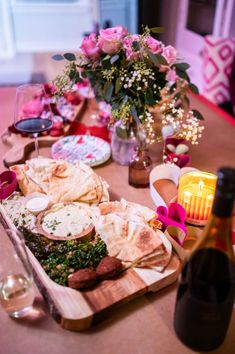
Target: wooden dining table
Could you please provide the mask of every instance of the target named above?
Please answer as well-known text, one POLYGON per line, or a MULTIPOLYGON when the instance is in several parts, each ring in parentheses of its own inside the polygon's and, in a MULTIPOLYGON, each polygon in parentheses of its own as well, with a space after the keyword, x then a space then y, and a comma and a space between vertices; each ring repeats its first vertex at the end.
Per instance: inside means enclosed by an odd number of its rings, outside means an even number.
MULTIPOLYGON (((63 329, 51 317, 40 293, 35 285, 36 297, 33 310, 28 317, 20 319, 11 319, 4 310, 0 307, 0 354, 40 354, 44 353, 57 354, 100 354, 166 354, 171 353, 184 354, 193 352, 181 343, 174 332, 173 323, 173 318, 177 286, 176 282, 155 293, 149 293, 139 297, 113 311, 99 323, 87 330, 80 332, 74 332, 63 329)), ((235 127, 231 119, 196 96, 192 96, 191 100, 194 108, 199 108, 205 118, 205 130, 199 145, 190 147, 190 154, 192 158, 191 165, 204 171, 215 172, 221 166, 235 166, 235 127)), ((123 197, 128 200, 143 204, 151 208, 155 208, 148 188, 142 189, 136 189, 128 184, 128 167, 119 165, 112 160, 94 169, 101 176, 109 183, 112 200, 123 197)), ((14 106, 15 88, 0 88, 0 127, 3 132, 12 121, 14 106)), ((235 309, 232 316, 230 325, 223 345, 212 353, 235 354, 235 309)), ((153 146, 150 151, 155 165, 161 163, 162 153, 162 144, 153 146)), ((0 153, 2 157, 12 148, 0 141, 0 153)), ((92 112, 88 107, 85 120, 89 118, 92 112)), ((1 159, 1 172, 5 169, 1 159)), ((16 144, 24 138, 17 137, 16 144)), ((0 226, 1 234, 5 230, 0 226)))

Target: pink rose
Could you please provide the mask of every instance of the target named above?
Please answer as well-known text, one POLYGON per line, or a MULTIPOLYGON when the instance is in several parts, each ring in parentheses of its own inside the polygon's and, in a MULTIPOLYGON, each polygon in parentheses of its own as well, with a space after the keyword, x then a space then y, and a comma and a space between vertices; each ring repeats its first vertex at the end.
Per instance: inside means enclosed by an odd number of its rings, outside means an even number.
POLYGON ((133 48, 133 42, 139 42, 140 38, 140 36, 136 34, 134 34, 126 37, 123 42, 123 48, 124 46, 126 56, 128 60, 135 60, 139 59, 140 53, 140 51, 135 51, 133 48))
POLYGON ((162 51, 162 46, 161 42, 155 39, 151 36, 147 36, 144 40, 145 43, 150 51, 155 54, 163 52, 162 51))
POLYGON ((163 50, 162 54, 163 56, 167 61, 170 66, 175 63, 176 59, 176 52, 175 48, 169 45, 169 46, 164 47, 163 50))
POLYGON ((100 50, 98 46, 96 34, 95 33, 91 33, 90 35, 84 38, 82 43, 80 47, 82 51, 88 58, 95 59, 99 58, 100 52, 100 50))
POLYGON ((102 29, 100 31, 100 35, 98 41, 99 48, 105 53, 109 54, 113 54, 117 52, 120 48, 122 40, 126 35, 127 33, 127 29, 121 26, 117 26, 112 28, 102 29))

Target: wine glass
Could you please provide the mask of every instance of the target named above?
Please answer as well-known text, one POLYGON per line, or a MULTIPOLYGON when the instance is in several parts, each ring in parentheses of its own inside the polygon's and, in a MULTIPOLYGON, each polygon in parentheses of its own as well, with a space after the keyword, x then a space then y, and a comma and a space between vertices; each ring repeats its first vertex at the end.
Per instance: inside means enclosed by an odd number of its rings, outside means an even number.
POLYGON ((38 158, 39 154, 38 134, 45 131, 51 129, 52 125, 52 114, 48 100, 45 93, 44 86, 40 84, 25 84, 18 87, 16 91, 15 111, 14 120, 14 126, 19 132, 27 134, 34 137, 35 145, 35 150, 38 158))
POLYGON ((1 231, 0 240, 0 303, 5 310, 10 316, 15 318, 22 317, 31 310, 35 295, 33 287, 33 279, 31 265, 27 253, 24 240, 22 234, 16 230, 11 229, 7 229, 5 233, 1 231))

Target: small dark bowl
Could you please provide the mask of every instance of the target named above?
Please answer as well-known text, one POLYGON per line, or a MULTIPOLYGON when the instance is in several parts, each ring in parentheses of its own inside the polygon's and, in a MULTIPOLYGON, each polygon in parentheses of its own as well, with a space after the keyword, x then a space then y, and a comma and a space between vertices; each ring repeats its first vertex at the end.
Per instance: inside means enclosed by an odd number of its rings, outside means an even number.
POLYGON ((17 183, 16 174, 14 171, 4 171, 4 172, 0 174, 0 200, 6 199, 8 197, 15 191, 17 187, 17 183))

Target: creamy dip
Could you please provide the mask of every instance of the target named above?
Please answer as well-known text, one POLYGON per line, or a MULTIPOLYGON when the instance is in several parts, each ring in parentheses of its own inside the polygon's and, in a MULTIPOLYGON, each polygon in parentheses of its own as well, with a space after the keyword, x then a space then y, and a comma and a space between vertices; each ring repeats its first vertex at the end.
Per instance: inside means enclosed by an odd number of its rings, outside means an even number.
POLYGON ((26 208, 33 213, 38 213, 46 209, 48 205, 48 200, 46 198, 42 197, 33 197, 35 198, 31 198, 26 204, 26 208))
POLYGON ((42 223, 42 227, 44 231, 50 234, 63 237, 68 236, 73 236, 79 234, 85 230, 92 222, 92 212, 89 208, 82 206, 77 203, 73 203, 75 204, 70 204, 66 205, 62 204, 57 204, 52 208, 46 212, 43 218, 42 223))

